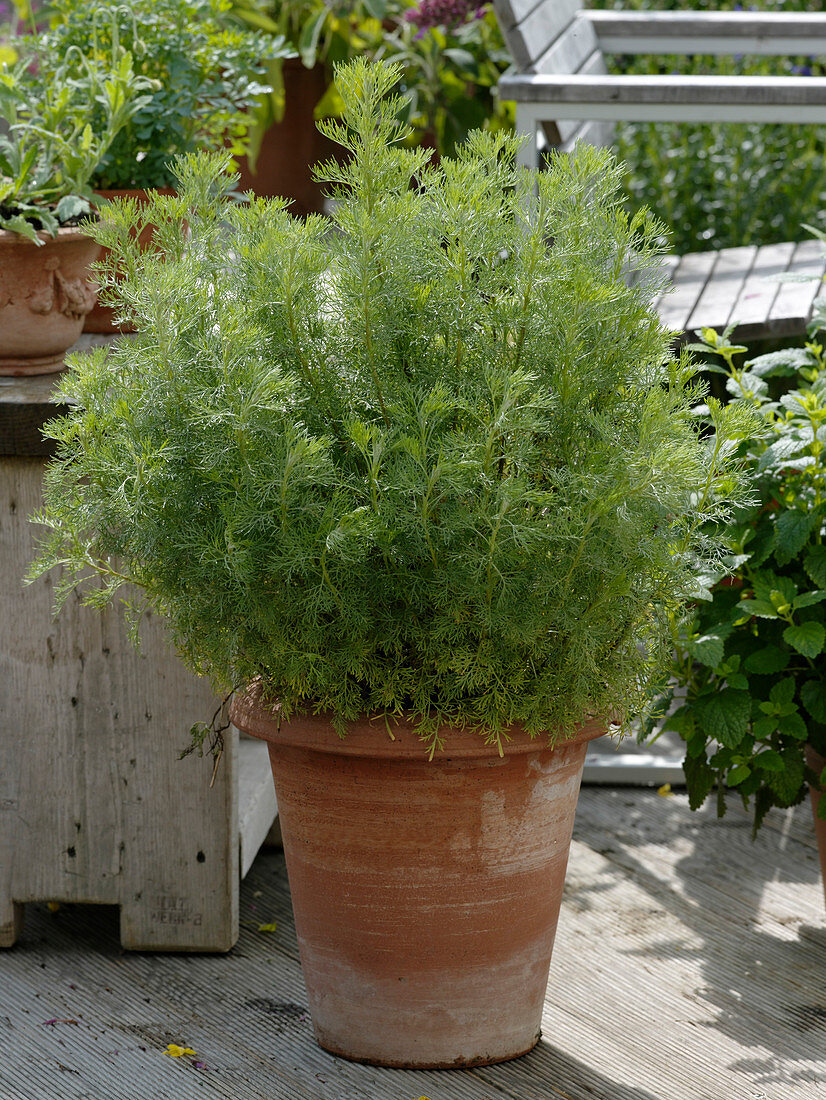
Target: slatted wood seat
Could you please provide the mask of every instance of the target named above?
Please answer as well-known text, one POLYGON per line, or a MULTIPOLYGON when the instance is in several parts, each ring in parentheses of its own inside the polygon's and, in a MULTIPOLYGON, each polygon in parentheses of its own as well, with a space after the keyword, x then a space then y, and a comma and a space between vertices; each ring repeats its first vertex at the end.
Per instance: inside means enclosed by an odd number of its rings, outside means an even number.
MULTIPOLYGON (((826 123, 826 79, 811 77, 747 76, 608 76, 605 53, 813 55, 826 52, 826 13, 680 12, 585 11, 580 0, 492 0, 515 65, 499 81, 499 96, 516 102, 516 125, 530 137, 520 155, 523 164, 537 165, 543 136, 548 145, 567 151, 581 140, 607 145, 615 121, 826 123)), ((816 242, 758 247, 747 242, 740 248, 671 258, 675 290, 657 304, 664 321, 677 331, 690 331, 702 325, 718 327, 736 319, 738 339, 794 335, 803 332, 819 283, 783 284, 765 277, 787 271, 823 275, 824 265, 816 242)))

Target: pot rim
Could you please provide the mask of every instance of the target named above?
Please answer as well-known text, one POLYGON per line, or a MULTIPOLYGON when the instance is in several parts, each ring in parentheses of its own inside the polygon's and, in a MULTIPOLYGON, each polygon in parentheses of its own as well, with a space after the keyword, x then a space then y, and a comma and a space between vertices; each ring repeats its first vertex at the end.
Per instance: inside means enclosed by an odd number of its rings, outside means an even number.
MULTIPOLYGON (((229 711, 230 720, 241 731, 275 746, 291 747, 344 756, 363 756, 428 761, 429 750, 422 742, 412 720, 404 716, 389 719, 391 736, 384 715, 363 716, 347 724, 347 735, 343 739, 335 732, 329 713, 297 715, 282 723, 279 719, 279 705, 264 702, 261 682, 257 681, 233 696, 229 711)), ((518 754, 549 752, 587 742, 606 734, 608 724, 607 720, 590 717, 581 724, 574 735, 551 745, 541 736, 532 737, 520 726, 511 727, 503 740, 502 753, 505 757, 518 754)), ((500 754, 496 743, 490 744, 474 729, 445 727, 445 748, 434 755, 433 762, 455 758, 498 758, 500 754)))
MULTIPOLYGON (((36 235, 46 245, 52 244, 69 243, 80 240, 86 241, 97 247, 95 241, 78 227, 59 227, 57 237, 53 237, 50 233, 44 230, 37 231, 36 235)), ((31 240, 15 232, 0 229, 0 244, 6 247, 20 246, 37 247, 31 240)))

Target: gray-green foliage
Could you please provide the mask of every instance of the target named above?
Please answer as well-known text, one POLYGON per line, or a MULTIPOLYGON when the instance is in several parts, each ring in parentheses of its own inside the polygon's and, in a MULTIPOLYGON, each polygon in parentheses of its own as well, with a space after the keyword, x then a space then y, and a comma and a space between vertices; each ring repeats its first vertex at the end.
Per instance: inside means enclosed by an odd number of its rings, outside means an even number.
POLYGON ((606 153, 585 147, 538 175, 514 168, 515 144, 509 136, 476 133, 455 159, 426 167, 427 152, 401 148, 393 67, 355 62, 337 73, 347 113, 324 128, 353 156, 322 168, 337 197, 333 231, 323 219, 294 220, 280 201, 225 204, 221 158, 184 159, 179 166, 179 193, 139 209, 129 202, 107 208, 95 236, 122 256, 119 295, 139 334, 113 352, 75 358, 62 389, 77 408, 49 427, 60 454, 49 470, 43 523, 54 530, 35 571, 64 563, 64 593, 92 569, 103 578, 86 595, 98 604, 128 578, 169 618, 176 641, 192 666, 225 686, 260 677, 287 710, 330 710, 339 722, 362 712, 413 712, 434 747, 441 723, 471 724, 493 738, 515 721, 533 732, 571 729, 586 712, 623 718, 640 706, 668 633, 667 613, 693 590, 693 575, 718 549, 696 532, 726 478, 721 444, 738 413, 714 408, 719 433, 711 446, 700 439, 688 409, 697 396, 687 363, 675 361, 650 303, 661 226, 644 213, 629 221, 617 202, 618 169, 606 153), (159 252, 139 253, 129 232, 146 220, 155 224, 159 252))

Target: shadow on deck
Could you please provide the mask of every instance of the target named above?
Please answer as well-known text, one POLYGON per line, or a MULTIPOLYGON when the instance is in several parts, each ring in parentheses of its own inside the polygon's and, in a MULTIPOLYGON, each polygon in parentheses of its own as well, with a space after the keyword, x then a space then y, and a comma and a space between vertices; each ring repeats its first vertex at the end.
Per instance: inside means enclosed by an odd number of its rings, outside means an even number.
POLYGON ((690 815, 684 796, 660 797, 649 790, 603 788, 583 789, 539 1047, 513 1063, 465 1071, 393 1071, 355 1065, 328 1055, 314 1044, 300 971, 283 856, 273 849, 262 851, 242 887, 242 936, 228 956, 124 954, 120 949, 116 908, 27 906, 26 930, 18 946, 0 956, 0 1100, 95 1100, 217 1097, 242 1100, 557 1100, 813 1100, 826 1095, 826 930, 824 901, 808 805, 775 817, 752 845, 749 818, 735 807, 721 822, 709 810, 690 815), (162 1052, 170 1042, 195 1049, 198 1055, 174 1059, 162 1052), (276 932, 258 931, 275 922, 276 932))

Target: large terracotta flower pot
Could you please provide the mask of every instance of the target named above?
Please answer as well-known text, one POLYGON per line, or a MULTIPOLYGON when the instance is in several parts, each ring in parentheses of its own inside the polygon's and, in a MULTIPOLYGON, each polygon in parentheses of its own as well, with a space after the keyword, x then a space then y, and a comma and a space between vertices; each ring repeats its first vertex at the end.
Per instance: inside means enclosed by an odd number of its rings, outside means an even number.
MULTIPOLYGON (((818 810, 820 803, 821 797, 826 797, 823 792, 812 786, 810 790, 810 796, 814 817, 814 826, 820 861, 822 880, 824 888, 824 897, 826 900, 826 820, 818 816, 818 810)), ((819 777, 826 766, 826 759, 811 746, 806 744, 806 759, 809 766, 819 777)))
POLYGON ((44 232, 37 235, 44 242, 40 247, 16 233, 0 230, 0 375, 32 375, 56 372, 63 368, 65 352, 81 335, 85 318, 95 300, 95 288, 89 268, 99 253, 99 246, 77 228, 61 228, 56 239, 44 232))
POLYGON ((554 749, 515 730, 502 756, 475 732, 445 730, 446 750, 430 761, 410 723, 392 725, 393 740, 383 719, 354 721, 342 740, 322 716, 279 722, 277 711, 261 705, 260 687, 255 686, 232 702, 231 720, 242 730, 269 742, 301 958, 315 1033, 321 1046, 339 1056, 380 1065, 429 1068, 488 1064, 513 1058, 529 1051, 540 1038, 540 1024, 587 741, 605 732, 602 724, 586 724, 575 738, 554 749))
MULTIPOLYGON (((87 315, 83 332, 105 334, 134 331, 133 325, 116 326, 114 322, 116 310, 99 302, 96 297, 93 307, 87 315)), ((148 192, 142 189, 101 189, 94 192, 99 198, 107 200, 122 198, 136 198, 139 204, 145 202, 148 192)), ((148 248, 151 244, 154 234, 154 226, 148 224, 137 237, 142 248, 148 248)), ((157 188, 158 193, 168 195, 175 193, 173 188, 157 188)), ((109 249, 102 249, 99 257, 102 261, 108 255, 109 249)))
POLYGON ((297 215, 323 212, 324 188, 313 180, 311 170, 315 164, 339 153, 339 148, 317 131, 314 110, 324 94, 329 82, 328 74, 322 64, 307 70, 299 59, 288 59, 283 64, 285 95, 285 112, 282 121, 270 127, 264 135, 254 172, 245 157, 240 160, 240 191, 252 190, 260 196, 280 196, 293 200, 290 212, 297 215))

